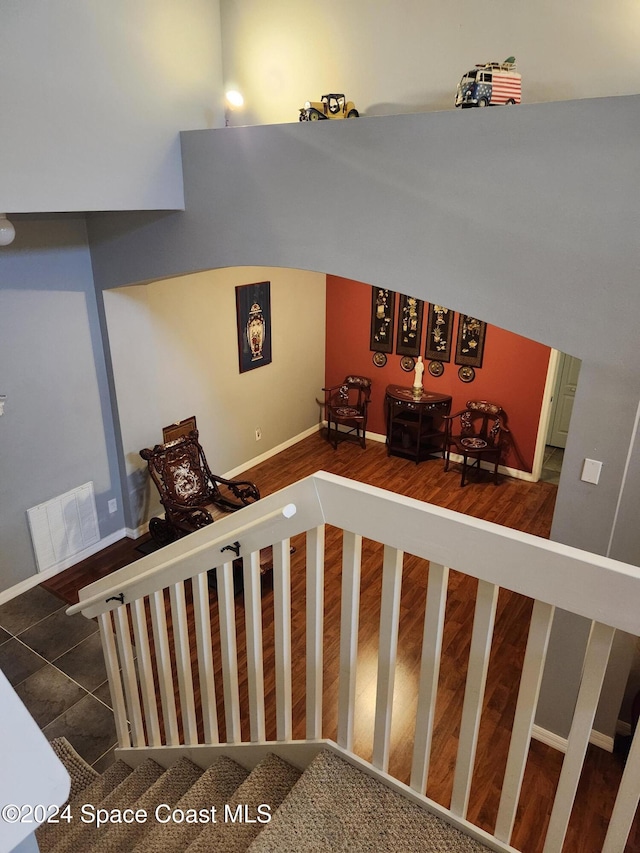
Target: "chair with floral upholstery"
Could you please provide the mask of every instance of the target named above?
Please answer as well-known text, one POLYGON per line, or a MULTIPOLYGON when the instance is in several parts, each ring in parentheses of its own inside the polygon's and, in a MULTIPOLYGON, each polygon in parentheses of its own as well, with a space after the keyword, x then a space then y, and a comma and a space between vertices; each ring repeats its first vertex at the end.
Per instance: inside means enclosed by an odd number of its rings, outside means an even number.
POLYGON ((498 485, 498 468, 505 446, 505 438, 510 433, 505 423, 507 415, 499 405, 486 401, 468 400, 465 409, 450 415, 443 416, 445 423, 445 438, 444 442, 445 472, 449 467, 451 450, 462 457, 461 487, 465 485, 467 469, 473 467, 480 468, 482 460, 493 464, 494 483, 498 485))
POLYGON ((326 412, 327 426, 326 437, 336 450, 339 440, 350 439, 357 441, 362 448, 366 448, 366 434, 367 414, 370 401, 371 387, 371 378, 354 375, 347 375, 340 385, 322 389, 325 393, 324 407, 326 412), (340 426, 346 427, 341 431, 340 426))

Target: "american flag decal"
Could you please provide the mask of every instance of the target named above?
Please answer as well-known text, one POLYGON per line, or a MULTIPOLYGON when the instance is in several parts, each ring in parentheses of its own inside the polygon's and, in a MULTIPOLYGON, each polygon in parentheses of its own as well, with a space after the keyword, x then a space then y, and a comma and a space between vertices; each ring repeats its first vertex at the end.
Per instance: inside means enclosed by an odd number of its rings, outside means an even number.
POLYGON ((521 103, 521 75, 516 73, 502 72, 493 71, 491 102, 493 104, 506 104, 508 100, 517 103, 521 103))

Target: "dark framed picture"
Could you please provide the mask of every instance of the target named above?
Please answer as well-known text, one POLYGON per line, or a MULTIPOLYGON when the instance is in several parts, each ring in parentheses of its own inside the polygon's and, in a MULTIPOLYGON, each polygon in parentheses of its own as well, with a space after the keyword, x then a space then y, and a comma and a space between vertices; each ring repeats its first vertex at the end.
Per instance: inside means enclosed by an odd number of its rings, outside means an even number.
POLYGON ((399 302, 396 354, 417 357, 420 352, 424 302, 416 298, 400 294, 399 302))
POLYGON ((391 353, 393 349, 393 327, 395 304, 395 292, 390 290, 372 286, 370 349, 378 352, 391 353))
POLYGON ((425 350, 425 359, 435 360, 441 362, 449 362, 451 358, 451 347, 453 332, 453 324, 455 312, 445 307, 429 303, 428 309, 427 330, 425 350))
POLYGON ((236 304, 239 366, 240 374, 271 363, 272 358, 271 329, 270 282, 259 283, 236 286, 236 304))
POLYGON ((465 365, 477 368, 482 366, 486 332, 486 323, 468 315, 460 314, 459 320, 455 364, 465 365))

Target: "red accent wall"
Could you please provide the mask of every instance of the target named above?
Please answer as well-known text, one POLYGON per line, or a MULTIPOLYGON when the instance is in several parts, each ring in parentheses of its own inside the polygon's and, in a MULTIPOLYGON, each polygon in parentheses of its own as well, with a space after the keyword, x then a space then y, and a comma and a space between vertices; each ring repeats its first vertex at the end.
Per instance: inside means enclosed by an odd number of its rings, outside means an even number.
MULTIPOLYGON (((454 362, 458 317, 456 313, 453 334, 451 361, 445 364, 444 375, 434 379, 425 368, 423 384, 426 389, 452 395, 452 413, 464 407, 467 399, 486 399, 501 405, 507 414, 514 444, 505 462, 508 466, 529 472, 532 470, 537 432, 550 353, 549 347, 488 324, 484 352, 483 367, 476 370, 476 379, 471 383, 462 383, 458 377, 458 366, 454 362)), ((373 383, 368 425, 368 431, 386 434, 383 403, 386 386, 392 383, 411 386, 415 374, 404 372, 400 366, 400 357, 394 353, 387 354, 387 364, 381 368, 374 367, 370 348, 371 285, 327 274, 326 356, 325 379, 327 386, 338 384, 350 372, 370 377, 373 383)), ((424 355, 426 331, 426 309, 420 346, 424 355)), ((399 301, 396 297, 396 321, 399 301)), ((394 321, 394 350, 396 327, 394 321)))

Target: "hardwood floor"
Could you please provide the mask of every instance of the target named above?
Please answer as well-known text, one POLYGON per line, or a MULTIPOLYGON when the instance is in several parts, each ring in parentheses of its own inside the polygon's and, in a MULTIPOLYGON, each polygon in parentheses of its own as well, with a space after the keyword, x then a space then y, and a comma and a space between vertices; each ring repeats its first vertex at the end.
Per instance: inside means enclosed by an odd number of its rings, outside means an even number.
MULTIPOLYGON (((243 476, 256 482, 264 496, 318 470, 325 470, 544 537, 549 534, 557 487, 548 483, 533 484, 505 478, 495 487, 488 474, 461 489, 456 468, 445 475, 441 459, 418 464, 397 458, 388 458, 384 446, 369 441, 366 451, 345 442, 335 451, 317 434, 246 472, 243 476)), ((532 602, 502 589, 500 596, 468 818, 491 832, 495 822, 532 602)), ((477 581, 452 570, 450 580, 434 738, 427 794, 447 807, 450 800, 477 581)), ((404 562, 390 763, 390 773, 408 782, 413 742, 428 563, 407 554, 404 562)), ((380 606, 382 547, 366 540, 363 547, 356 709, 355 751, 367 760, 371 757, 380 606)), ((591 747, 564 850, 579 853, 599 852, 622 767, 620 757, 591 747)), ((532 742, 513 842, 514 846, 530 853, 538 852, 561 766, 562 754, 537 742, 532 742)), ((342 540, 339 530, 327 527, 326 548, 324 680, 325 736, 335 738, 338 664, 342 540)), ((296 550, 292 557, 292 616, 294 737, 304 737, 305 623, 304 535, 293 540, 296 550)), ((136 544, 126 539, 44 584, 68 602, 77 601, 77 589, 142 556, 134 550, 136 544)), ((264 641, 265 700, 268 738, 275 738, 275 689, 273 643, 273 594, 267 585, 262 598, 264 641)), ((244 709, 248 703, 244 614, 240 595, 236 602, 241 703, 244 709)), ((215 661, 219 661, 217 601, 210 596, 215 661)), ((222 738, 224 734, 222 690, 218 689, 218 711, 222 738)), ((640 851, 640 841, 635 827, 627 851, 640 851)), ((248 738, 247 714, 242 719, 243 738, 248 738)), ((197 685, 197 661, 192 653, 193 676, 197 685)), ((215 683, 221 685, 219 666, 215 683)), ((188 589, 189 617, 192 610, 188 589)))

